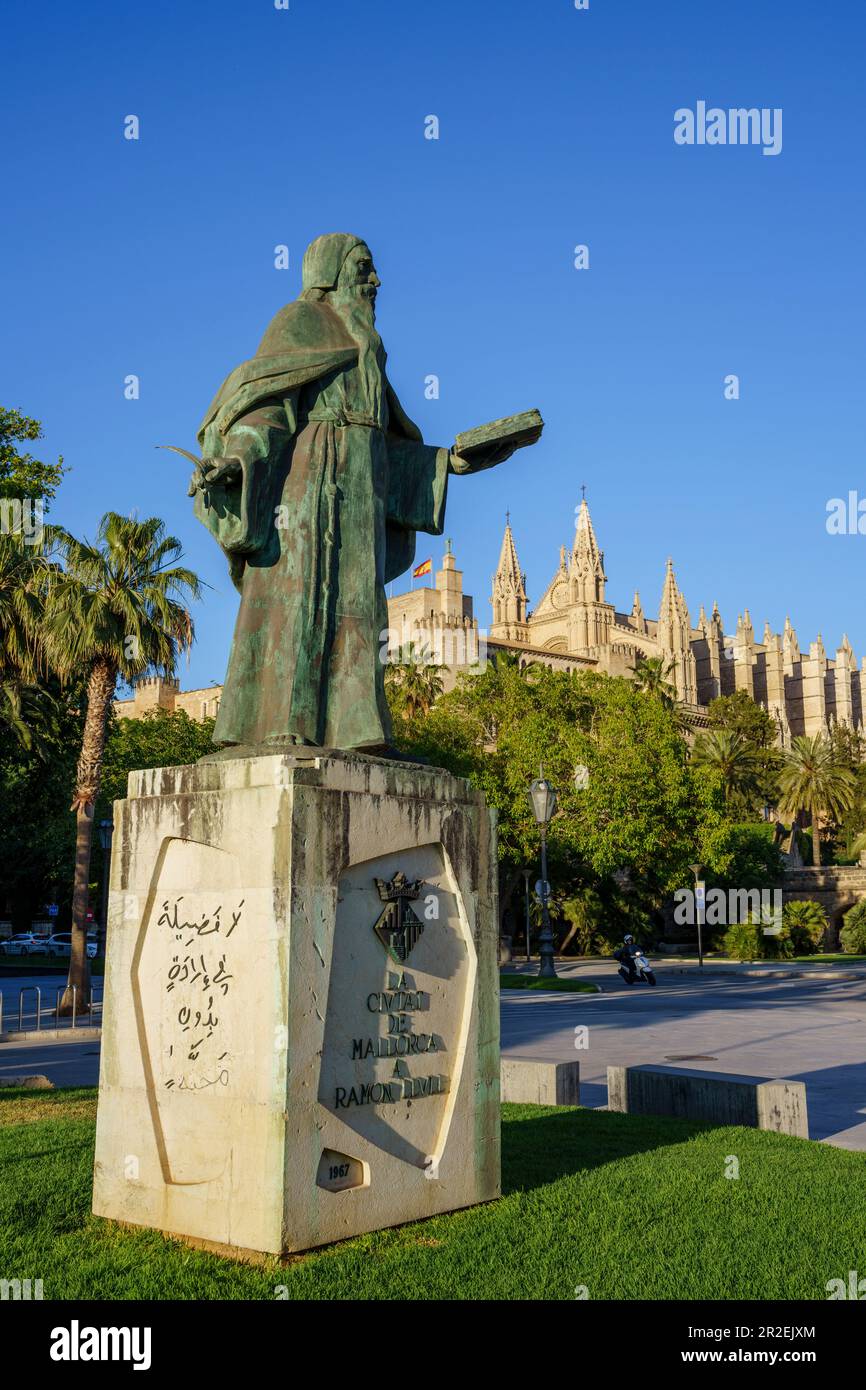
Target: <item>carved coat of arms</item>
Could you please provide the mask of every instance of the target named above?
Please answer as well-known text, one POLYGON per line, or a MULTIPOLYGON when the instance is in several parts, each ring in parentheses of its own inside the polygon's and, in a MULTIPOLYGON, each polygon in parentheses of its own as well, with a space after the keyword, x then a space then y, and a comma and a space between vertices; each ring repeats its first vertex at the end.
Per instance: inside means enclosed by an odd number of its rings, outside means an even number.
POLYGON ((374 879, 381 901, 386 905, 372 928, 386 950, 398 964, 404 963, 423 932, 424 925, 409 904, 420 896, 423 880, 409 880, 402 871, 398 871, 390 882, 379 878, 374 879))

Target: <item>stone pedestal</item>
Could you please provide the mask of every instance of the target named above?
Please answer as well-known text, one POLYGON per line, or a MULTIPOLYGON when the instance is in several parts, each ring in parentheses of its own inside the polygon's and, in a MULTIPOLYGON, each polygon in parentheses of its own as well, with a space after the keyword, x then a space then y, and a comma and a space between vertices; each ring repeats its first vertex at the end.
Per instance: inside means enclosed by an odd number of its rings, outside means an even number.
POLYGON ((93 1212, 232 1250, 275 1253, 295 1251, 495 1198, 500 1192, 498 989, 495 832, 482 796, 442 770, 339 754, 309 757, 281 754, 133 773, 127 799, 115 806, 93 1212))

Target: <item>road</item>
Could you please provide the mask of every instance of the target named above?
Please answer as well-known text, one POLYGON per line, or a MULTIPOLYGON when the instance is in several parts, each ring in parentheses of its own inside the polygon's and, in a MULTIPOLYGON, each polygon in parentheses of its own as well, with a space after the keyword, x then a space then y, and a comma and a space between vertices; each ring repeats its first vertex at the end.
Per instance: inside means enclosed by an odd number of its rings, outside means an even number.
POLYGON ((766 981, 743 978, 698 980, 688 976, 661 974, 657 988, 619 985, 613 968, 581 971, 579 977, 601 982, 604 994, 502 992, 502 1052, 548 1060, 580 1060, 582 1104, 593 1107, 606 1105, 606 1067, 610 1065, 653 1063, 805 1081, 811 1137, 846 1148, 866 1150, 866 980, 824 981, 815 978, 766 981), (575 1051, 575 1027, 586 1026, 588 1047, 575 1051))
POLYGON ((95 1086, 98 1081, 100 1043, 98 1039, 69 1042, 64 1040, 56 1042, 51 1041, 22 1044, 0 1043, 0 1078, 42 1074, 48 1077, 55 1087, 95 1086))

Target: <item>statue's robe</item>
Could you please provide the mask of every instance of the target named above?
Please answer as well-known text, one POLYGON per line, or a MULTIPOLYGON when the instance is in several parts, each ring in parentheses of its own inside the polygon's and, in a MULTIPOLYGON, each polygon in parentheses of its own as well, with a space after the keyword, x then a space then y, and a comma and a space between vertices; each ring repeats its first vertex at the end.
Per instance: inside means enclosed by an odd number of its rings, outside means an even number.
POLYGON ((339 315, 326 303, 299 300, 281 309, 269 327, 256 356, 232 371, 205 416, 198 434, 204 458, 236 457, 241 461, 241 482, 206 485, 196 493, 195 511, 224 549, 241 601, 214 737, 215 743, 254 745, 291 741, 338 748, 375 748, 390 741, 391 725, 384 689, 387 610, 384 585, 408 568, 415 555, 415 531, 442 534, 450 451, 425 445, 388 384, 382 350, 373 373, 381 370, 371 414, 369 379, 358 368, 359 349, 339 315))

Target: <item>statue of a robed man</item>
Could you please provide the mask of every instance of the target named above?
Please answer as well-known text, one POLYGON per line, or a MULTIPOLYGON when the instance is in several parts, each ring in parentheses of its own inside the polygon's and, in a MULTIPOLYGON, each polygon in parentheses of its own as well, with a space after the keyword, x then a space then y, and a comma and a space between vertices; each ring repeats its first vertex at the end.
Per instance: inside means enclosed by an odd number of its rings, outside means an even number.
POLYGON ((276 313, 255 356, 237 367, 221 386, 198 431, 203 456, 190 483, 196 513, 224 549, 241 602, 213 741, 262 751, 292 744, 387 753, 392 728, 384 691, 383 634, 388 625, 385 585, 412 565, 416 531, 442 534, 449 474, 473 472, 501 461, 540 433, 541 421, 520 432, 485 427, 461 437, 473 445, 463 452, 427 445, 403 410, 386 376, 386 354, 374 323, 378 279, 368 245, 354 235, 334 234, 318 237, 304 254, 302 296, 276 313))

